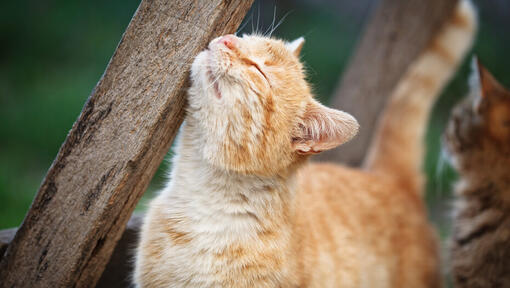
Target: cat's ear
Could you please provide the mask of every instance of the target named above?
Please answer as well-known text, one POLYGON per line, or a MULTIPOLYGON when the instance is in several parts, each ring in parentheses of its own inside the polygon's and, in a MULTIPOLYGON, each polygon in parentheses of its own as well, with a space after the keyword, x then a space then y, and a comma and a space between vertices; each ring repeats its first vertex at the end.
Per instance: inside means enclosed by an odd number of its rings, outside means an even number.
POLYGON ((471 88, 478 92, 474 94, 477 97, 473 101, 474 109, 477 113, 481 113, 486 110, 503 102, 510 104, 510 91, 505 88, 483 65, 477 57, 474 57, 472 65, 473 71, 471 81, 471 88))
POLYGON ((299 56, 300 53, 305 41, 303 37, 299 37, 291 42, 287 42, 286 46, 295 56, 299 56))
POLYGON ((488 126, 488 130, 494 138, 505 142, 510 140, 510 92, 502 85, 495 78, 480 62, 476 57, 474 63, 475 81, 477 81, 479 92, 477 97, 474 102, 474 109, 478 114, 483 116, 488 126))
POLYGON ((348 113, 326 107, 313 100, 307 104, 305 112, 300 122, 293 132, 292 139, 292 144, 295 151, 301 154, 313 154, 334 148, 352 139, 357 133, 359 125, 355 118, 348 113))
POLYGON ((477 73, 481 95, 483 98, 487 97, 493 93, 503 92, 506 90, 496 79, 482 64, 479 59, 475 56, 474 61, 475 70, 474 73, 477 73))

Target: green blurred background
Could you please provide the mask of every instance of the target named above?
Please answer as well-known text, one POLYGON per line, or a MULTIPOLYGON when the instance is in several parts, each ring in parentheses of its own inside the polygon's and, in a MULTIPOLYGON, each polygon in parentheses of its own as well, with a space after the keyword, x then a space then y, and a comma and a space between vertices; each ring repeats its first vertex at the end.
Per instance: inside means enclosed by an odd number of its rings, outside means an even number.
MULTIPOLYGON (((58 0, 23 0, 3 2, 0 14, 0 34, 2 38, 0 50, 0 229, 16 226, 20 224, 45 174, 89 94, 102 74, 123 32, 139 4, 139 0, 78 0, 74 1, 58 0)), ((252 26, 263 31, 269 27, 276 12, 277 22, 287 13, 285 20, 273 35, 287 39, 291 39, 304 35, 307 41, 303 51, 303 57, 309 72, 309 77, 317 96, 322 102, 327 103, 348 60, 364 22, 370 14, 371 9, 376 6, 378 0, 340 1, 327 0, 277 1, 261 0, 255 2, 245 21, 245 32, 252 32, 252 26)), ((439 138, 451 108, 466 92, 466 80, 469 70, 467 61, 443 94, 432 116, 427 138, 428 151, 425 168, 428 174, 427 201, 431 218, 438 227, 443 238, 448 234, 449 226, 448 216, 451 200, 451 185, 456 175, 447 165, 441 166, 439 138)), ((505 0, 479 0, 475 2, 480 9, 481 27, 474 50, 482 60, 506 85, 510 87, 510 58, 507 54, 510 49, 510 4, 505 0)), ((167 161, 162 165, 137 209, 143 210, 147 200, 163 183, 167 161)))

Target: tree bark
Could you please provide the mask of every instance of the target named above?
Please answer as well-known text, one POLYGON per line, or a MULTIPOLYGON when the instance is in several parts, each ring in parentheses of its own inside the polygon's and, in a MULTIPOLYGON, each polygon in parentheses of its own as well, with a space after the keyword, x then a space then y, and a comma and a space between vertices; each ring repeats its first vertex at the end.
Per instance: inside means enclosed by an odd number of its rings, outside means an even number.
MULTIPOLYGON (((134 259, 135 253, 134 247, 136 247, 140 231, 143 218, 143 215, 139 214, 134 214, 129 221, 123 233, 121 238, 118 242, 111 257, 96 286, 96 288, 123 288, 131 286, 130 279, 134 268, 132 259, 134 259)), ((0 230, 0 261, 5 250, 14 237, 17 230, 17 228, 11 228, 13 229, 0 230)))
POLYGON ((8 247, 0 264, 0 287, 93 287, 98 280, 136 204, 145 190, 168 149, 183 119, 189 65, 194 57, 213 37, 234 32, 253 1, 231 0, 143 0, 123 36, 104 74, 90 96, 46 176, 23 223, 8 247))
POLYGON ((338 148, 318 155, 317 160, 342 162, 352 166, 358 166, 363 160, 374 133, 378 118, 385 105, 387 99, 408 67, 427 46, 439 29, 449 18, 453 13, 457 0, 381 0, 374 12, 368 24, 356 50, 355 54, 345 72, 332 100, 332 106, 350 113, 355 116, 360 124, 360 132, 354 139, 338 148))

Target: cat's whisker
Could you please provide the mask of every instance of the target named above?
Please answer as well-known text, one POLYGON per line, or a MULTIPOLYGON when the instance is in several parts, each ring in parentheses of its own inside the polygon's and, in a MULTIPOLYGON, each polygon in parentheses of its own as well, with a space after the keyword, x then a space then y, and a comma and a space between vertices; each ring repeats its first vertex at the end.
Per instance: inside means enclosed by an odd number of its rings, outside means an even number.
POLYGON ((286 18, 292 11, 290 11, 285 14, 271 31, 269 34, 269 37, 271 37, 274 32, 284 21, 286 18))
POLYGON ((250 15, 248 19, 247 19, 245 23, 242 24, 240 28, 238 28, 238 29, 235 33, 236 37, 237 35, 237 34, 243 30, 247 25, 252 18, 253 18, 253 14, 251 15, 250 15))
MULTIPOLYGON (((190 68, 194 65, 192 64, 176 64, 178 65, 174 65, 179 67, 181 68, 188 69, 192 69, 190 68)), ((206 68, 210 66, 207 65, 199 64, 195 64, 195 66, 201 68, 206 68)))
MULTIPOLYGON (((181 68, 190 69, 192 66, 192 64, 179 64, 175 66, 179 66, 181 68)), ((203 66, 199 66, 197 67, 201 67, 203 66)))
POLYGON ((268 28, 264 33, 264 36, 267 36, 269 31, 271 31, 271 30, 274 26, 276 18, 276 5, 275 3, 273 15, 273 19, 271 24, 268 28))
MULTIPOLYGON (((197 67, 204 67, 202 68, 210 67, 209 63, 197 64, 196 62, 195 64, 192 62, 182 62, 174 61, 173 64, 175 65, 179 65, 183 67, 189 68, 193 66, 194 64, 197 67)), ((215 59, 211 59, 211 61, 214 61, 213 64, 218 64, 216 60, 215 59)))
POLYGON ((210 89, 218 82, 222 75, 220 74, 214 79, 212 80, 214 81, 210 81, 212 82, 208 85, 207 86, 205 89, 205 90, 209 90, 210 89))
POLYGON ((253 14, 254 16, 254 11, 252 11, 251 20, 251 29, 252 27, 251 32, 252 35, 254 32, 254 19, 253 14))
POLYGON ((210 90, 218 80, 220 78, 218 77, 212 81, 206 86, 204 90, 210 90))
POLYGON ((261 5, 260 7, 260 2, 258 2, 258 10, 257 14, 258 13, 257 19, 256 32, 254 33, 258 34, 259 32, 260 26, 259 28, 260 15, 261 5))
POLYGON ((191 62, 184 62, 174 61, 171 63, 175 64, 186 65, 190 65, 193 63, 191 62))
POLYGON ((180 65, 183 67, 189 68, 195 65, 196 67, 205 68, 209 69, 211 66, 211 64, 218 65, 219 63, 218 59, 212 58, 209 61, 209 63, 197 63, 179 62, 177 61, 172 63, 180 65))

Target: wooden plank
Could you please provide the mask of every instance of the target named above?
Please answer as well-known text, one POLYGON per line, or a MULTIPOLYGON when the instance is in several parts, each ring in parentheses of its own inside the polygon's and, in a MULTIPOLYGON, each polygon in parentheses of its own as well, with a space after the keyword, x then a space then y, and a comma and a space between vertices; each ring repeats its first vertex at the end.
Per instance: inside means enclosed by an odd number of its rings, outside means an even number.
POLYGON ((357 166, 362 162, 372 138, 379 115, 392 91, 410 64, 428 44, 439 29, 452 14, 458 0, 381 0, 373 13, 351 61, 344 73, 333 97, 332 106, 350 113, 355 116, 360 124, 360 131, 354 139, 338 148, 318 155, 317 159, 321 161, 335 161, 357 166))
POLYGON ((99 278, 134 208, 168 149, 183 119, 189 65, 194 57, 214 37, 235 31, 253 1, 231 0, 143 0, 123 36, 103 76, 93 91, 47 174, 24 221, 0 263, 0 287, 93 287, 99 278))
MULTIPOLYGON (((134 261, 133 263, 135 249, 137 242, 139 233, 144 215, 138 214, 134 214, 129 221, 123 233, 121 238, 118 242, 108 263, 95 288, 119 288, 130 287, 130 279, 133 268, 134 261)), ((14 237, 17 230, 17 228, 11 228, 13 229, 0 230, 0 261, 5 250, 14 237)))

